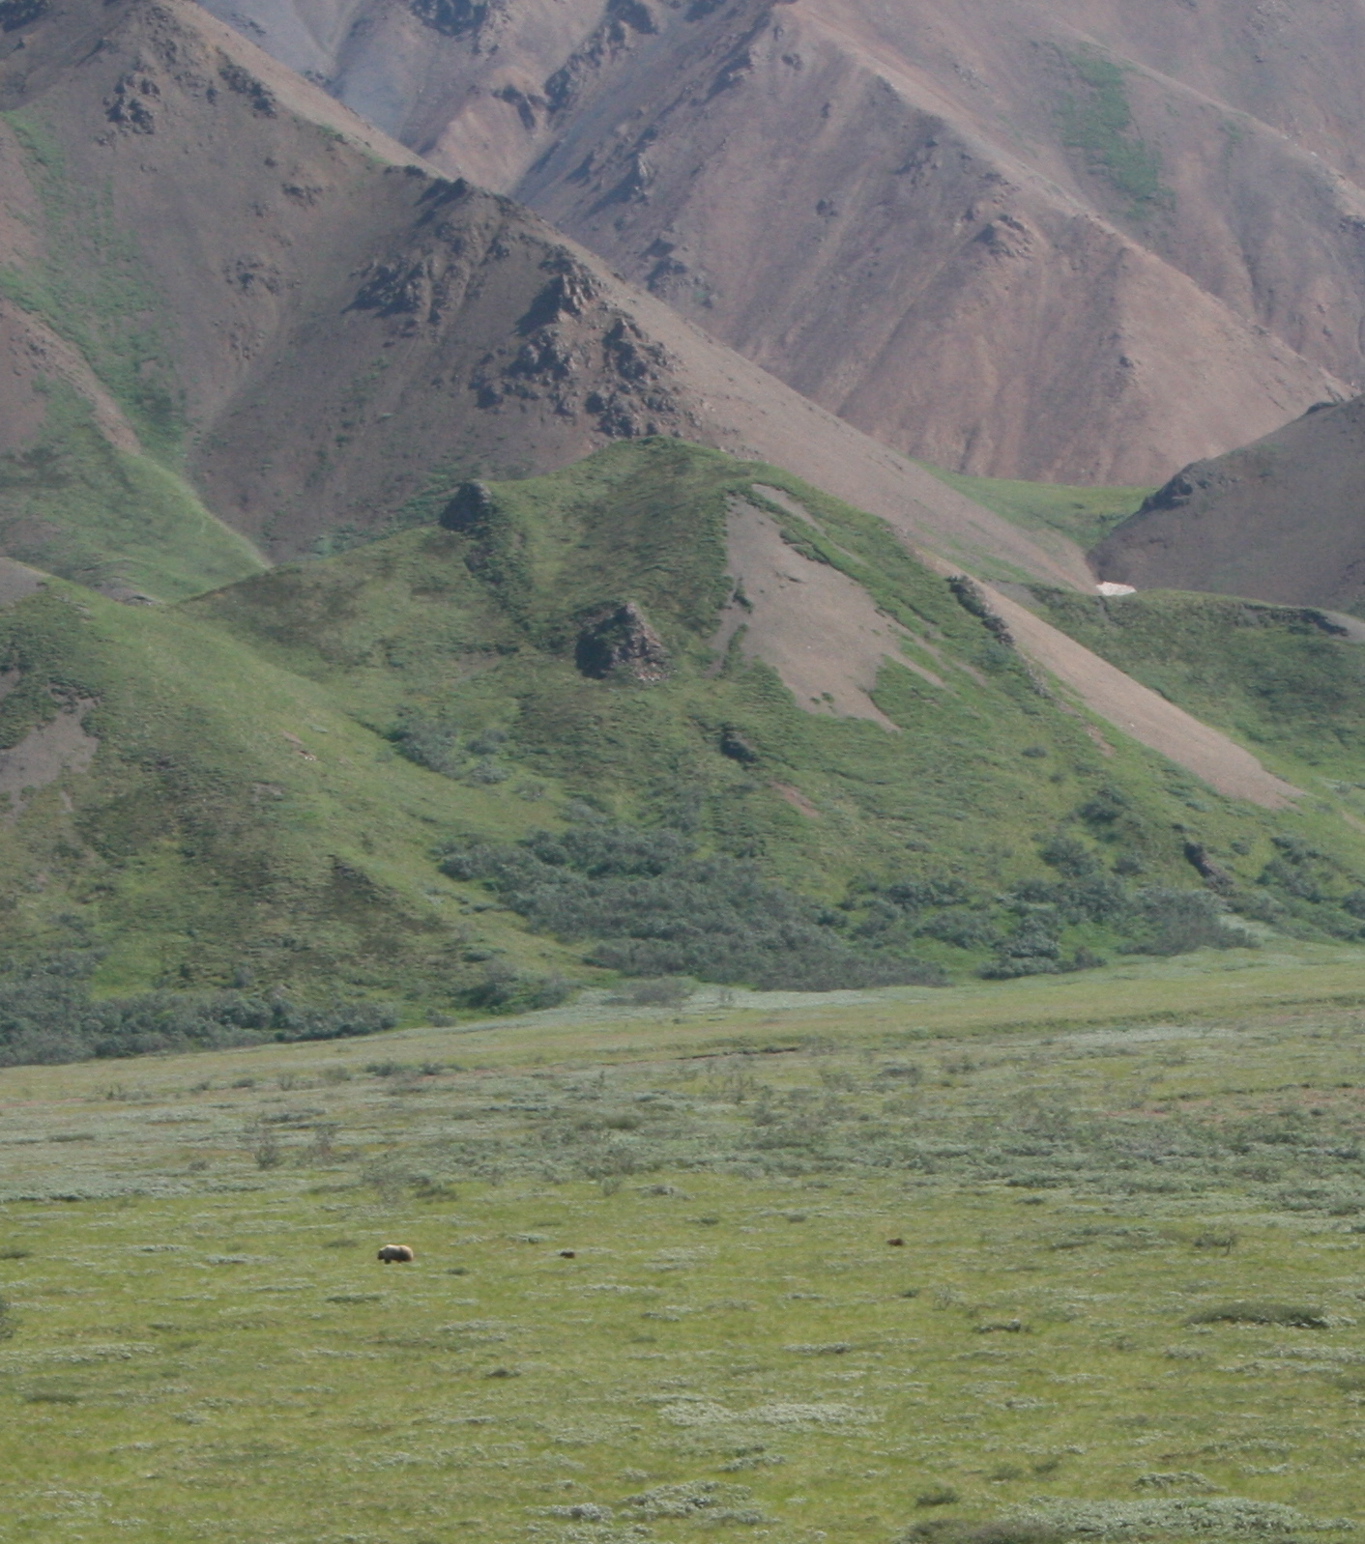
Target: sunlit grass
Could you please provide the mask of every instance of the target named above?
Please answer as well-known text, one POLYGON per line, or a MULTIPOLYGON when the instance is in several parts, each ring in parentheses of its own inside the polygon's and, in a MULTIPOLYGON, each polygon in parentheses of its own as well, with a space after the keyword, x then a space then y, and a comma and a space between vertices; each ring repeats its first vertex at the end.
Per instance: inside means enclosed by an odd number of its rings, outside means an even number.
POLYGON ((1094 1503, 1119 1503, 1183 1539, 1166 1500, 1219 1498, 1224 1536, 1276 1520, 1275 1504, 1317 1520, 1365 1516, 1365 1484, 1357 1476, 1365 1192, 1357 1143, 1365 1112, 1357 1010, 1290 1000, 1337 996, 1359 967, 1346 959, 1199 972, 1200 960, 1069 985, 844 995, 813 1007, 775 994, 737 1012, 712 995, 683 1009, 573 1009, 483 1030, 410 1030, 373 1040, 1 1073, 0 1288, 14 1333, 0 1352, 0 1537, 272 1540, 741 1538, 891 1540, 931 1518, 968 1525, 1047 1503, 1055 1538, 1094 1503), (386 1241, 413 1245, 415 1265, 384 1267, 374 1256, 386 1241), (1242 981, 1246 1005, 1229 1015, 1226 988, 1242 981))

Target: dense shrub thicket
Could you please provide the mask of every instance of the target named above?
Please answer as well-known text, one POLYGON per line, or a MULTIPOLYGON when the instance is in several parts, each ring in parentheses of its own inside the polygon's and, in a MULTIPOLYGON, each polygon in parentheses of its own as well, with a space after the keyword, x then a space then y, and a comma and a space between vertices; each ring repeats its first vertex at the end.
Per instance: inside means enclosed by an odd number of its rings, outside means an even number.
POLYGON ((1169 956, 1206 948, 1246 947, 1255 941, 1243 928, 1228 924, 1224 903, 1209 890, 1153 886, 1133 887, 1117 874, 1104 869, 1093 851, 1075 838, 1059 835, 1043 845, 1040 855, 1054 875, 1027 878, 1000 895, 974 891, 953 881, 907 878, 886 884, 855 886, 846 905, 862 909, 855 931, 865 938, 882 940, 932 938, 955 947, 993 953, 978 973, 993 980, 1088 969, 1104 963, 1096 943, 1123 952, 1169 956), (1067 934, 1089 939, 1064 948, 1067 934))
POLYGON ((567 940, 588 942, 587 962, 643 978, 679 975, 769 989, 822 990, 901 983, 946 984, 942 970, 907 952, 861 948, 847 937, 847 914, 801 898, 765 880, 755 864, 726 856, 700 856, 684 832, 600 823, 580 824, 560 833, 539 832, 513 847, 470 842, 445 852, 441 868, 454 879, 482 879, 534 928, 567 940))
POLYGON ((700 856, 691 837, 674 828, 647 829, 586 817, 562 833, 538 832, 515 846, 468 841, 445 851, 441 868, 456 880, 480 879, 535 929, 588 945, 585 960, 632 977, 679 976, 772 989, 820 990, 902 983, 946 984, 943 966, 922 957, 926 943, 965 951, 982 976, 1003 979, 1087 969, 1105 962, 1097 947, 1170 956, 1206 947, 1247 947, 1255 939, 1227 920, 1225 901, 1208 889, 1135 887, 1103 867, 1092 849, 1068 835, 1055 837, 1040 852, 1053 873, 1024 880, 1002 894, 974 890, 953 879, 916 877, 855 883, 839 906, 822 906, 771 883, 753 863, 724 855, 700 856))
POLYGON ((70 952, 36 963, 0 963, 0 1065, 66 1062, 99 1057, 124 1057, 158 1052, 209 1049, 264 1042, 339 1038, 384 1030, 397 1024, 397 1014, 386 1005, 364 1002, 340 1003, 325 1007, 301 1006, 280 995, 262 996, 237 990, 201 995, 158 991, 125 998, 93 1000, 88 981, 97 961, 90 953, 70 952))
POLYGON ((442 719, 411 711, 389 730, 388 737, 405 758, 447 777, 475 784, 490 784, 505 781, 511 773, 497 758, 508 738, 505 731, 493 727, 463 740, 458 727, 442 719))

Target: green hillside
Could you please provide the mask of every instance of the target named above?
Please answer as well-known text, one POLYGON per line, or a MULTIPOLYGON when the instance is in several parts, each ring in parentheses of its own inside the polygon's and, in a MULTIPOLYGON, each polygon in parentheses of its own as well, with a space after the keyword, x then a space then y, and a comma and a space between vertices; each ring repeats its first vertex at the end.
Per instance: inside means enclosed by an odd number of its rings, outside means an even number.
MULTIPOLYGON (((1025 664, 973 591, 922 568, 881 524, 776 471, 670 440, 624 443, 549 478, 431 489, 417 510, 437 519, 331 558, 282 566, 173 607, 123 606, 61 580, 0 612, 0 747, 13 818, 0 827, 0 893, 12 953, 6 991, 53 1002, 52 972, 101 1000, 148 992, 199 994, 209 1020, 186 1029, 170 999, 90 1029, 83 1044, 140 1048, 296 1028, 278 993, 339 1028, 356 1002, 389 1003, 406 1019, 551 1002, 575 981, 684 975, 752 986, 818 988, 1063 973, 1119 954, 1252 945, 1267 925, 1326 940, 1365 934, 1365 841, 1328 800, 1276 815, 1220 796, 1107 727, 1103 733, 1025 664), (774 668, 747 653, 743 627, 718 651, 719 618, 750 615, 727 568, 726 513, 738 499, 780 526, 788 564, 846 575, 907 631, 870 692, 884 723, 798 702, 774 668), (652 641, 649 669, 600 668, 628 614, 652 641)), ((1297 729, 1347 775, 1353 709, 1324 701, 1297 729)), ((1260 656, 1291 664, 1305 641, 1291 617, 1260 629, 1260 656)), ((1248 739, 1257 725, 1203 700, 1190 705, 1248 739)), ((1299 778, 1304 756, 1272 762, 1299 778)))
MULTIPOLYGON (((193 602, 188 609, 334 692, 338 701, 413 759, 467 785, 520 787, 546 827, 576 822, 661 829, 702 851, 755 862, 768 877, 831 906, 844 939, 881 964, 915 959, 952 971, 998 967, 1023 974, 1147 938, 1129 903, 1135 892, 1200 886, 1188 849, 1217 853, 1233 884, 1254 893, 1280 837, 1310 832, 1321 813, 1269 815, 1220 797, 1135 745, 1094 736, 1085 716, 1053 693, 943 582, 912 559, 884 526, 770 467, 745 466, 723 455, 663 440, 615 447, 554 476, 494 485, 490 506, 473 522, 457 511, 446 519, 465 529, 419 528, 319 564, 290 566, 193 602), (899 733, 870 722, 804 710, 767 664, 746 660, 736 639, 722 659, 712 650, 719 608, 735 585, 725 570, 724 511, 735 497, 759 503, 781 526, 790 550, 847 573, 923 643, 882 669, 872 696, 899 733), (588 679, 574 661, 585 620, 631 601, 643 611, 668 653, 665 680, 588 679), (914 668, 928 663, 945 684, 937 687, 914 668), (761 490, 786 490, 782 507, 761 490)), ((456 832, 451 873, 489 881, 499 897, 546 927, 575 906, 611 907, 609 894, 558 891, 537 855, 490 850, 473 824, 456 832)), ((696 953, 617 946, 609 957, 695 969, 696 953)), ((549 858, 562 871, 620 859, 581 841, 549 858)), ((1348 856, 1360 839, 1332 820, 1348 856)))
POLYGON ((89 405, 70 388, 50 383, 44 432, 34 446, 0 456, 0 550, 28 564, 98 589, 140 591, 160 600, 178 600, 261 571, 266 563, 248 540, 211 514, 183 476, 145 453, 117 448, 96 428, 89 405))
POLYGON ((1056 626, 1202 719, 1232 732, 1288 778, 1314 780, 1314 774, 1354 781, 1365 763, 1365 651, 1338 622, 1314 608, 1277 606, 1218 595, 1156 591, 1105 599, 1032 586, 1042 611, 1056 626))
POLYGON ((1032 533, 1062 535, 1088 551, 1138 508, 1152 489, 1143 487, 1075 486, 1006 479, 969 476, 922 463, 933 475, 980 504, 1032 533))
POLYGON ((509 835, 526 827, 528 807, 501 790, 456 787, 397 758, 388 744, 338 708, 327 692, 174 609, 123 606, 55 580, 41 593, 0 612, 0 659, 16 687, 0 700, 0 744, 27 756, 31 785, 4 794, 14 817, 0 824, 0 902, 13 966, 75 954, 97 992, 287 988, 312 1001, 456 997, 481 983, 493 949, 529 959, 542 951, 495 921, 463 919, 455 892, 429 859, 430 846, 458 817, 509 835), (83 732, 99 741, 90 771, 61 771, 61 748, 83 732))

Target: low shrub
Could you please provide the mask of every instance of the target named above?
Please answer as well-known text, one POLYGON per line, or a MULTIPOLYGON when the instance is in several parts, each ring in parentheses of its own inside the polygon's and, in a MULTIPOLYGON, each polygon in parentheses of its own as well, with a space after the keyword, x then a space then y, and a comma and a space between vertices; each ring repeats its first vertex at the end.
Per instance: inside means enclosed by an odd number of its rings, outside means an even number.
POLYGON ((560 1005, 568 999, 573 989, 570 983, 560 977, 520 971, 503 962, 492 962, 486 969, 482 980, 462 994, 462 1001, 466 1006, 499 1014, 509 1014, 539 1010, 560 1005))
POLYGON ((939 1518, 918 1524, 901 1536, 901 1544, 982 1544, 1058 1544, 1064 1535, 1044 1525, 1017 1522, 1006 1519, 975 1523, 939 1518))
POLYGON ((1316 1520, 1287 1505, 1238 1497, 1169 1498, 1128 1501, 1045 1500, 1014 1508, 994 1520, 971 1522, 938 1517, 915 1525, 901 1536, 901 1544, 1061 1544, 1070 1540, 1139 1540, 1153 1537, 1226 1539, 1249 1538, 1289 1539, 1302 1533, 1353 1527, 1346 1519, 1316 1520))
POLYGON ((1331 1327, 1331 1319, 1321 1308, 1273 1302, 1234 1301, 1203 1309, 1188 1317, 1185 1322, 1190 1325, 1229 1323, 1301 1328, 1324 1329, 1331 1327))
POLYGON ((341 1002, 324 1007, 298 1004, 281 994, 263 996, 242 991, 196 994, 159 991, 123 998, 93 999, 88 983, 99 958, 90 952, 68 952, 34 963, 0 965, 0 1066, 124 1057, 174 1051, 221 1048, 266 1042, 321 1040, 374 1033, 395 1026, 399 1015, 389 1006, 371 1002, 341 1002))
MULTIPOLYGON (((585 961, 634 977, 690 977, 705 981, 813 991, 904 983, 947 984, 942 970, 911 955, 857 951, 842 935, 847 917, 767 882, 753 863, 722 855, 701 856, 683 831, 606 824, 598 819, 558 833, 538 832, 512 847, 468 842, 445 852, 442 871, 458 880, 481 879, 536 930, 588 945, 585 961)), ((472 997, 473 1006, 492 1005, 472 997)))
POLYGON ((920 1507, 932 1507, 955 1504, 961 1499, 957 1490, 950 1485, 937 1485, 917 1495, 915 1504, 920 1507))
POLYGON ((1223 949, 1256 947, 1256 940, 1243 929, 1229 926, 1216 898, 1206 891, 1148 887, 1138 892, 1134 902, 1139 934, 1135 942, 1136 951, 1159 956, 1173 956, 1205 948, 1223 949))
MULTIPOLYGON (((1135 1539, 1153 1536, 1228 1538, 1244 1537, 1286 1539, 1304 1531, 1318 1531, 1333 1524, 1312 1519, 1288 1505, 1229 1496, 1212 1498, 1091 1501, 1067 1500, 1035 1503, 1014 1510, 1001 1522, 1006 1529, 1032 1528, 1031 1544, 1046 1544, 1052 1540, 1082 1538, 1090 1540, 1135 1539)), ((1030 1536, 1012 1532, 997 1534, 990 1544, 1012 1544, 1030 1536)), ((1353 1526, 1341 1520, 1336 1526, 1353 1526)))

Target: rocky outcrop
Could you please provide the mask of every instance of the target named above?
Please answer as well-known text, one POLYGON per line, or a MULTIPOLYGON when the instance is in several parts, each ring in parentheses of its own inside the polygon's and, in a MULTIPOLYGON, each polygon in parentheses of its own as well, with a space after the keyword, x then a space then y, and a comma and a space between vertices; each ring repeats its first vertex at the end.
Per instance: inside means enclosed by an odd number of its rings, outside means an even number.
POLYGON ((1235 881, 1232 875, 1212 858, 1204 844, 1191 841, 1185 844, 1184 853, 1186 859, 1213 890, 1228 891, 1235 887, 1235 881))
POLYGON ((578 635, 575 653, 576 666, 585 675, 595 679, 627 676, 646 685, 663 680, 667 673, 668 655, 662 640, 635 602, 627 602, 598 615, 587 622, 578 635))
POLYGON ((461 485, 439 515, 439 524, 445 529, 458 532, 476 531, 486 525, 495 508, 494 494, 485 482, 471 481, 461 485))
POLYGON ((549 403, 557 415, 572 422, 585 417, 600 434, 613 438, 630 438, 683 430, 685 414, 674 390, 669 385, 674 365, 665 348, 650 341, 631 319, 598 298, 598 288, 589 275, 559 274, 543 290, 518 327, 526 336, 519 346, 510 342, 484 356, 469 380, 480 408, 491 409, 541 402, 549 403))
POLYGON ((106 103, 106 115, 110 123, 128 132, 150 134, 155 132, 156 111, 161 95, 160 87, 150 74, 135 71, 124 75, 118 82, 106 103))

